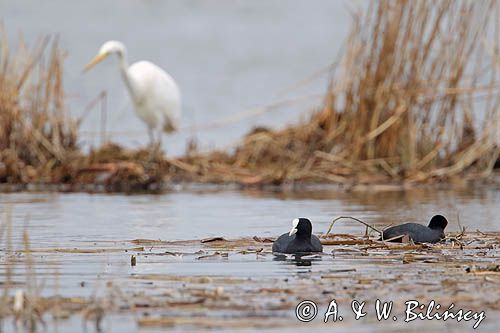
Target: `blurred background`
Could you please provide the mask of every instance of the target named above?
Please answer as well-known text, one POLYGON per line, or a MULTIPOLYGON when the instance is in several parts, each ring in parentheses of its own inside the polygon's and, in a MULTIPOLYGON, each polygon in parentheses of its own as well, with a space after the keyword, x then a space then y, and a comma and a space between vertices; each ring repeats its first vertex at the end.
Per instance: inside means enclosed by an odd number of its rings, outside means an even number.
MULTIPOLYGON (((363 5, 360 1, 351 2, 322 0, 306 1, 295 0, 245 1, 224 0, 214 1, 189 0, 183 1, 124 0, 119 2, 107 0, 72 1, 58 0, 42 2, 35 0, 0 1, 0 15, 12 46, 16 45, 21 37, 32 47, 37 39, 49 34, 59 34, 61 47, 67 51, 64 75, 68 106, 73 114, 79 116, 85 109, 103 90, 107 91, 108 135, 111 140, 134 147, 146 145, 148 140, 144 125, 135 115, 122 81, 116 59, 109 59, 90 72, 82 74, 83 67, 97 52, 102 43, 111 39, 121 40, 127 46, 129 63, 141 60, 150 60, 169 72, 179 84, 183 97, 182 131, 165 138, 164 147, 168 153, 177 155, 184 152, 187 139, 195 137, 200 148, 226 147, 257 125, 280 127, 295 121, 318 104, 327 86, 328 73, 325 69, 334 61, 349 28, 350 12, 363 5), (202 130, 201 127, 229 119, 236 114, 277 102, 297 98, 299 102, 253 117, 247 117, 226 126, 202 130), (323 73, 307 84, 295 85, 319 71, 323 73)), ((82 123, 84 145, 99 145, 100 109, 96 105, 82 123)))

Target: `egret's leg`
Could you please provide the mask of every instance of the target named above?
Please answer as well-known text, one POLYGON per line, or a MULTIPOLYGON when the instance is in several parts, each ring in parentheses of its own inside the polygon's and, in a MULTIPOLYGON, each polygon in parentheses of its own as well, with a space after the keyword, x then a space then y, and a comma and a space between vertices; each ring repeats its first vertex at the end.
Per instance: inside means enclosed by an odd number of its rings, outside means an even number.
POLYGON ((150 153, 149 162, 152 162, 158 154, 160 150, 161 144, 161 137, 162 131, 160 127, 160 129, 149 127, 149 133, 151 141, 150 148, 150 153), (155 132, 157 137, 155 139, 155 132))
POLYGON ((163 130, 160 126, 157 130, 157 139, 158 147, 161 148, 162 144, 162 138, 163 130))
POLYGON ((153 130, 152 128, 148 126, 148 133, 150 140, 150 145, 153 146, 154 146, 154 141, 155 143, 153 130))
POLYGON ((150 139, 149 152, 149 156, 147 162, 149 163, 153 162, 157 153, 157 146, 155 142, 155 136, 154 138, 155 129, 151 128, 153 127, 148 127, 148 132, 150 139))

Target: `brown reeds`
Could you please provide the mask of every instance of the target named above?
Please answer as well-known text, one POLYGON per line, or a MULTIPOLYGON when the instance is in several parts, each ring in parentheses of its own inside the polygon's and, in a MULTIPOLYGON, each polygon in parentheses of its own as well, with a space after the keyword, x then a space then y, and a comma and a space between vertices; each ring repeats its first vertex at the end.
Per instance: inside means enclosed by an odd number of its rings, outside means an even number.
POLYGON ((20 40, 17 50, 12 51, 4 34, 0 39, 0 183, 28 183, 33 181, 56 182, 64 180, 64 165, 70 161, 78 150, 77 143, 77 123, 67 114, 64 102, 63 79, 63 71, 62 67, 63 55, 59 47, 57 38, 42 38, 35 48, 31 50, 20 40))
MULTIPOLYGON (((257 130, 249 134, 221 173, 219 177, 241 179, 234 170, 245 170, 243 182, 278 183, 297 180, 342 183, 381 183, 395 181, 407 184, 467 176, 475 179, 489 176, 500 151, 496 140, 500 122, 500 83, 497 77, 499 53, 499 7, 497 1, 372 1, 364 13, 355 15, 352 29, 345 43, 345 50, 334 71, 321 109, 314 113, 309 122, 280 131, 257 130)), ((212 169, 216 168, 216 163, 211 163, 212 169)))
MULTIPOLYGON (((246 185, 303 183, 307 182, 334 183, 352 186, 363 184, 388 184, 403 187, 418 183, 449 182, 463 184, 468 180, 486 179, 498 163, 500 152, 498 137, 500 122, 500 84, 497 73, 500 67, 500 9, 497 1, 448 0, 430 1, 371 1, 364 13, 353 14, 352 29, 345 42, 342 56, 336 61, 323 103, 306 122, 281 130, 257 128, 247 135, 232 153, 216 152, 201 154, 191 149, 180 159, 166 159, 159 154, 153 157, 147 150, 131 151, 112 144, 107 144, 86 156, 80 155, 77 144, 78 122, 66 115, 62 85, 62 56, 55 40, 44 39, 33 52, 22 46, 13 56, 4 37, 0 42, 0 183, 51 183, 100 187, 107 191, 148 191, 161 189, 164 180, 226 183, 234 182, 246 185)), ((66 190, 85 190, 89 188, 74 187, 66 190)))

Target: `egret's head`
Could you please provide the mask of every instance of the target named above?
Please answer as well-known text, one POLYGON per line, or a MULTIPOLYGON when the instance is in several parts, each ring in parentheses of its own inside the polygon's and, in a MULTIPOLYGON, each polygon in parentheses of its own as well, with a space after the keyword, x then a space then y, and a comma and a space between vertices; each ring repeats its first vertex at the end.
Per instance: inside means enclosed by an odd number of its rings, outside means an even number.
POLYGON ((122 57, 124 56, 125 52, 125 48, 124 44, 118 41, 108 41, 103 44, 99 50, 98 54, 85 66, 84 71, 87 71, 103 60, 108 56, 111 54, 116 54, 122 57))

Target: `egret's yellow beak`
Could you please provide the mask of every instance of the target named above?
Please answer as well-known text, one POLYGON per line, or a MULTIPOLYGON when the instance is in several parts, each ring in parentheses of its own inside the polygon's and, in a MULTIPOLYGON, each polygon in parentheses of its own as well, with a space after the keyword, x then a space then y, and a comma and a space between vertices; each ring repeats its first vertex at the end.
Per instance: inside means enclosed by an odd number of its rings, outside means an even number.
POLYGON ((87 72, 89 70, 97 64, 106 58, 108 54, 106 53, 102 53, 104 54, 99 54, 92 59, 84 68, 83 72, 87 72))

